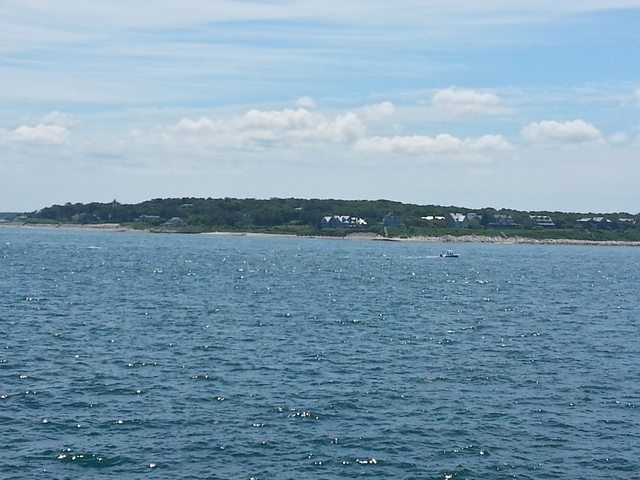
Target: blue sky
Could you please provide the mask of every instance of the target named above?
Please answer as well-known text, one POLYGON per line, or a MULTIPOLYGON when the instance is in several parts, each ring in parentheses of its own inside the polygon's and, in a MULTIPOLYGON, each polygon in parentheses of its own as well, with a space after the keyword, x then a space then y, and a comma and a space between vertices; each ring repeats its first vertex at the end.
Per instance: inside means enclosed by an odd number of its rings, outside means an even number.
POLYGON ((640 212, 640 63, 636 60, 640 38, 640 0, 527 1, 509 0, 398 0, 394 2, 278 0, 259 1, 167 0, 126 1, 122 0, 2 0, 0 6, 0 210, 34 210, 54 203, 104 201, 136 202, 151 198, 183 196, 225 197, 304 197, 361 199, 382 198, 424 204, 593 212, 640 212))

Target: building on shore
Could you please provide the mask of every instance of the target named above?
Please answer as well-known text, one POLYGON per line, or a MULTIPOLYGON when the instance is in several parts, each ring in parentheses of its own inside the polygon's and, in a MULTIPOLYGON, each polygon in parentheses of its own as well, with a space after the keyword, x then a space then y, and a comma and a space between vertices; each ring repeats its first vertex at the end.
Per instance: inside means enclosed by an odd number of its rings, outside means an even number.
POLYGON ((533 222, 535 226, 537 226, 547 228, 552 228, 556 226, 550 216, 544 215, 530 215, 530 218, 533 222))
POLYGON ((347 215, 332 215, 323 217, 321 221, 321 228, 351 228, 362 227, 367 226, 367 222, 363 218, 347 215))
POLYGON ((465 214, 459 213, 448 213, 446 217, 447 226, 455 228, 467 228, 469 225, 469 220, 465 214))
POLYGON ((613 227, 613 221, 602 216, 596 216, 592 217, 587 217, 576 220, 577 223, 586 227, 597 228, 605 229, 613 227))
POLYGON ((515 222, 511 215, 501 214, 495 214, 489 221, 487 224, 487 227, 492 228, 516 228, 521 226, 515 222))
POLYGON ((162 227, 173 228, 180 228, 185 226, 186 222, 182 219, 178 217, 174 217, 161 224, 162 227))
POLYGON ((401 223, 400 222, 400 218, 392 212, 388 212, 383 218, 382 221, 383 226, 386 227, 400 227, 401 223))

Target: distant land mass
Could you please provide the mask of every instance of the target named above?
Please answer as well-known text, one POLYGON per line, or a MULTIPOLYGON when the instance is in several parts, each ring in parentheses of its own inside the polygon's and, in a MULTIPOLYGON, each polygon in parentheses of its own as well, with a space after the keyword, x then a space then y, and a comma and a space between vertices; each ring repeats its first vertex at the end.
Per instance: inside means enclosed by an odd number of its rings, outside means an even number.
POLYGON ((14 220, 16 217, 20 215, 20 213, 18 212, 0 212, 0 223, 7 222, 14 220))
POLYGON ((387 200, 351 200, 284 198, 259 199, 219 198, 195 198, 186 197, 148 200, 137 204, 123 204, 116 201, 105 203, 67 203, 63 205, 53 205, 31 213, 0 215, 3 219, 28 225, 49 224, 111 224, 129 228, 165 232, 187 233, 220 232, 248 232, 304 235, 343 236, 357 232, 378 235, 382 237, 433 237, 475 235, 513 237, 519 236, 535 239, 567 239, 601 241, 640 241, 640 215, 623 212, 611 213, 574 213, 554 211, 523 211, 488 207, 479 209, 451 206, 409 204, 387 200))

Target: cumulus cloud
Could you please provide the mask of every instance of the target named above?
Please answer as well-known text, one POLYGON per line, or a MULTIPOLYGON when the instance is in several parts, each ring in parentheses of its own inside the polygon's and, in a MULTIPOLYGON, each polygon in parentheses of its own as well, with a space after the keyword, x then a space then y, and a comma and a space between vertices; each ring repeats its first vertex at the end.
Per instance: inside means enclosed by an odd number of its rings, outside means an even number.
POLYGON ((313 122, 313 114, 308 110, 303 108, 299 108, 295 110, 291 109, 264 111, 253 109, 246 113, 242 120, 243 126, 250 128, 259 128, 284 130, 301 129, 308 128, 313 122))
POLYGON ((501 135, 486 135, 475 138, 461 138, 448 134, 440 134, 434 137, 417 135, 411 136, 373 137, 359 140, 354 147, 357 151, 380 153, 410 153, 414 154, 427 153, 462 152, 475 152, 491 150, 506 150, 511 148, 511 144, 501 135))
POLYGON ((207 117, 203 116, 197 119, 182 118, 174 127, 175 130, 197 132, 197 131, 210 130, 210 131, 215 130, 216 125, 214 121, 207 117))
POLYGON ((383 120, 392 116, 396 113, 396 107, 390 102, 386 101, 377 104, 367 105, 361 108, 362 115, 366 120, 375 121, 383 120))
POLYGON ((45 115, 28 123, 23 124, 14 129, 8 129, 0 128, 0 141, 29 145, 57 146, 65 144, 69 141, 69 128, 77 123, 75 120, 68 115, 57 111, 53 111, 45 115))
POLYGON ((246 129, 245 134, 250 138, 256 135, 262 140, 269 139, 276 141, 296 140, 313 141, 326 141, 334 143, 343 143, 348 142, 364 134, 365 126, 355 113, 349 112, 338 116, 332 119, 319 114, 315 114, 306 109, 301 108, 296 110, 286 109, 278 111, 267 111, 251 110, 240 120, 240 126, 246 129))
POLYGON ((555 121, 543 121, 531 123, 523 128, 520 135, 526 140, 532 143, 553 144, 564 143, 568 144, 593 142, 602 140, 602 133, 595 126, 580 119, 577 119, 563 122, 555 121))
POLYGON ((262 147, 287 143, 294 145, 313 143, 349 143, 364 135, 365 125, 356 113, 349 112, 332 117, 310 111, 304 108, 288 109, 280 110, 262 110, 252 109, 242 116, 217 120, 207 117, 202 117, 195 119, 183 118, 171 129, 175 132, 200 136, 206 142, 214 142, 219 146, 249 147, 258 144, 262 147))
POLYGON ((69 133, 65 126, 50 124, 39 124, 34 126, 24 125, 19 126, 8 135, 10 139, 16 142, 27 144, 56 146, 65 144, 68 140, 69 133))
POLYGON ((345 143, 353 141, 365 133, 365 127, 358 115, 352 112, 337 116, 334 120, 319 123, 317 130, 318 138, 325 139, 335 142, 345 143))
POLYGON ((437 107, 455 114, 490 115, 503 114, 508 112, 503 100, 497 95, 491 92, 468 89, 447 88, 439 91, 434 94, 432 98, 432 103, 437 107))

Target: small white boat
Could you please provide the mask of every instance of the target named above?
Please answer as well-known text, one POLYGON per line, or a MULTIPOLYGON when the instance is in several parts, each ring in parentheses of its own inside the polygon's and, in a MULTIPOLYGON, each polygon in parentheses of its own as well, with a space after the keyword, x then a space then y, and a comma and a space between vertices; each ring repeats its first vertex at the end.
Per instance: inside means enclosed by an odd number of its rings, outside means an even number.
POLYGON ((451 250, 446 250, 446 251, 441 253, 440 256, 440 257, 449 258, 455 258, 459 257, 459 254, 451 250))

